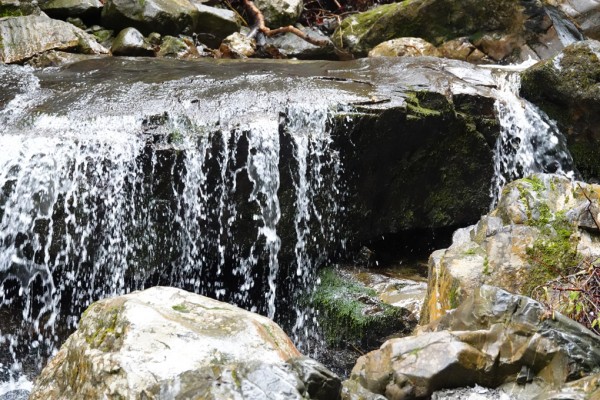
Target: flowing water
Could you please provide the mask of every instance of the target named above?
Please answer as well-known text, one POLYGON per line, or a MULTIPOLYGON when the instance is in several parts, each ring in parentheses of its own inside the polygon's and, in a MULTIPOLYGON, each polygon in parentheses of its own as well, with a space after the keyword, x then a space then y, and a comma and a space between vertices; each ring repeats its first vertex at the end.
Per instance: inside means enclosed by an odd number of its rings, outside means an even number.
POLYGON ((35 72, 21 67, 0 67, 0 80, 10 89, 0 101, 0 278, 0 348, 0 380, 13 382, 9 388, 28 387, 21 377, 34 375, 71 330, 76 328, 80 314, 92 301, 158 284, 180 287, 239 305, 288 323, 299 347, 305 342, 313 315, 311 310, 293 306, 297 299, 313 290, 315 267, 329 256, 326 250, 340 247, 342 235, 337 232, 344 211, 340 160, 330 137, 331 117, 340 94, 300 85, 292 79, 278 78, 268 73, 223 77, 222 82, 190 70, 172 72, 167 66, 153 65, 158 81, 140 79, 141 63, 113 65, 120 80, 103 74, 102 65, 93 63, 79 70, 35 72), (274 85, 276 94, 269 93, 269 85, 274 85))
POLYGON ((519 97, 520 81, 520 76, 517 72, 500 70, 495 72, 497 87, 495 91, 496 99, 495 105, 501 128, 494 150, 494 175, 491 187, 491 209, 495 208, 505 184, 519 178, 540 172, 563 174, 573 179, 575 175, 572 158, 566 146, 566 140, 553 121, 541 110, 529 102, 519 97))

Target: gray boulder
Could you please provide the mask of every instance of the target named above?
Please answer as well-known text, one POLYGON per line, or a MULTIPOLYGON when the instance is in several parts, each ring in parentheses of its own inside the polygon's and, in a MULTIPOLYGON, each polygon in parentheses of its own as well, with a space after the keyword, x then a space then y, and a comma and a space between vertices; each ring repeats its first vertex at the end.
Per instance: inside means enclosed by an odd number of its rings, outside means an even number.
POLYGON ((266 25, 271 28, 276 28, 293 24, 296 22, 302 11, 304 6, 303 0, 256 0, 255 3, 257 7, 261 10, 264 16, 266 25))
POLYGON ((71 24, 58 20, 51 19, 42 12, 40 15, 31 15, 23 17, 12 17, 0 19, 0 58, 0 62, 9 63, 21 62, 43 52, 50 50, 69 50, 87 54, 105 54, 109 51, 95 41, 92 36, 71 24))
POLYGON ((50 0, 40 4, 42 10, 50 16, 54 18, 66 19, 68 17, 79 17, 84 19, 89 18, 99 18, 103 4, 100 0, 50 0))
POLYGON ((137 399, 141 398, 156 399, 168 398, 235 399, 335 399, 339 396, 340 382, 338 378, 314 360, 303 358, 283 331, 271 320, 224 303, 174 288, 156 287, 144 291, 100 301, 90 306, 83 315, 78 329, 65 343, 57 354, 44 369, 35 384, 30 399, 71 398, 93 399, 110 398, 137 399))
POLYGON ((210 46, 216 47, 224 37, 238 30, 240 25, 233 11, 214 8, 186 0, 151 0, 140 2, 133 0, 108 0, 105 5, 102 14, 103 25, 115 29, 122 29, 126 27, 134 27, 145 35, 155 32, 166 35, 191 34, 197 33, 201 40, 210 46))
POLYGON ((543 382, 541 387, 561 387, 567 382, 597 371, 600 361, 600 338, 580 325, 557 313, 548 315, 546 309, 539 303, 523 296, 514 295, 497 288, 484 285, 457 309, 422 330, 417 336, 389 340, 379 349, 359 358, 348 382, 344 383, 343 399, 355 398, 357 391, 370 392, 374 395, 383 395, 389 400, 423 398, 431 395, 434 391, 446 388, 479 385, 494 387, 519 380, 525 371, 526 378, 523 383, 533 380, 543 382))
POLYGON ((111 51, 114 56, 154 56, 154 51, 152 47, 140 32, 134 28, 126 28, 119 33, 112 44, 111 51))

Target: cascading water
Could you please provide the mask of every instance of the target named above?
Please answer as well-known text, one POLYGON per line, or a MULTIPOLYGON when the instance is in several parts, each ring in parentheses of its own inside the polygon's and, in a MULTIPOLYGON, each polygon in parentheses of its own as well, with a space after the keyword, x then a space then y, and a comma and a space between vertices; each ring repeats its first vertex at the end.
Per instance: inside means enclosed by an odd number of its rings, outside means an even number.
POLYGON ((98 68, 75 73, 86 77, 89 87, 76 84, 62 90, 62 80, 69 80, 69 71, 40 83, 34 70, 2 66, 17 74, 19 93, 2 100, 0 136, 0 310, 1 382, 35 373, 77 324, 79 316, 92 301, 158 284, 176 286, 221 299, 288 322, 300 347, 307 337, 312 311, 291 306, 313 289, 316 266, 328 257, 324 247, 337 248, 341 240, 336 230, 343 215, 340 160, 330 138, 331 101, 306 99, 292 80, 286 82, 293 105, 286 98, 254 96, 270 78, 236 77, 228 80, 228 85, 245 87, 219 97, 219 102, 207 100, 212 92, 227 92, 226 87, 199 89, 206 81, 189 83, 190 77, 158 83, 135 81, 122 86, 107 82, 98 68), (292 182, 285 191, 280 189, 281 179, 292 182), (52 104, 43 102, 46 95, 53 97, 52 104))
POLYGON ((565 138, 551 119, 531 103, 519 97, 520 76, 517 72, 500 71, 495 72, 497 87, 495 91, 496 100, 495 105, 501 127, 500 134, 496 142, 494 152, 494 176, 491 187, 492 209, 496 206, 505 184, 513 180, 539 172, 559 173, 574 178, 574 171, 572 158, 566 147, 565 138))

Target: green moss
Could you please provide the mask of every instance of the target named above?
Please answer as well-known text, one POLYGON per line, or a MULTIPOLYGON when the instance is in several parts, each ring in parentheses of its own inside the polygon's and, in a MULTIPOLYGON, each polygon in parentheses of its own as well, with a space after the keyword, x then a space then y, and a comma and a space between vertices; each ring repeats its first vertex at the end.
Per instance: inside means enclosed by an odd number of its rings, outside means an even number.
POLYGON ((98 308, 103 306, 96 304, 90 307, 84 314, 87 321, 84 329, 82 329, 86 342, 93 348, 99 349, 103 351, 112 351, 120 346, 120 340, 124 332, 124 326, 120 320, 120 316, 123 310, 122 305, 114 305, 102 310, 93 310, 98 314, 92 315, 91 307, 98 308))
POLYGON ((483 271, 481 272, 485 275, 489 275, 490 274, 489 265, 489 260, 487 256, 487 254, 484 259, 483 267, 483 271))
POLYGON ((561 275, 565 274, 578 265, 581 260, 580 256, 577 252, 577 240, 574 235, 575 229, 566 218, 564 213, 557 213, 552 221, 541 228, 540 236, 536 240, 531 248, 527 249, 527 257, 531 267, 529 275, 524 287, 524 294, 531 295, 535 288, 543 286, 549 281, 561 275))
POLYGON ((8 7, 6 8, 0 8, 0 18, 9 17, 16 17, 23 16, 25 15, 21 9, 8 7))
POLYGON ((407 326, 405 310, 391 306, 380 301, 375 291, 349 278, 344 277, 332 268, 328 268, 321 271, 319 275, 321 282, 312 297, 312 304, 319 311, 318 322, 322 329, 327 343, 331 346, 338 346, 346 342, 356 343, 360 346, 369 346, 386 336, 395 332, 406 332, 412 330, 412 326, 407 326))
POLYGON ((457 308, 460 303, 460 297, 459 290, 457 286, 453 286, 450 288, 449 295, 449 301, 450 309, 454 309, 457 308))
POLYGON ((183 302, 182 304, 180 304, 172 306, 172 309, 176 311, 184 313, 188 313, 190 312, 187 308, 183 302))

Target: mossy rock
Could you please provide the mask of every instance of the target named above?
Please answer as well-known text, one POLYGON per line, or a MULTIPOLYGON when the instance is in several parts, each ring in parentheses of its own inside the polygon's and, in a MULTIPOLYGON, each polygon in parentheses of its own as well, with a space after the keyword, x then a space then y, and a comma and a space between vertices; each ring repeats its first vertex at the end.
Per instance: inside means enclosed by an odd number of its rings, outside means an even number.
POLYGON ((410 311, 383 303, 379 298, 376 292, 350 277, 333 268, 325 268, 319 274, 320 283, 312 297, 312 304, 318 312, 318 321, 328 345, 332 347, 340 347, 351 346, 366 350, 370 350, 380 345, 386 337, 392 334, 401 334, 410 333, 416 324, 415 320, 409 318, 410 311))
POLYGON ((538 63, 522 73, 521 95, 536 104, 552 118, 556 120, 560 129, 567 137, 568 146, 572 153, 575 164, 585 180, 600 178, 600 160, 597 156, 597 149, 600 143, 600 74, 600 42, 589 40, 570 45, 554 58, 538 63))
POLYGON ((354 55, 363 56, 376 45, 385 41, 401 37, 420 37, 435 45, 458 37, 478 34, 480 29, 484 27, 489 31, 511 32, 520 29, 520 23, 524 18, 522 9, 519 1, 511 0, 465 0, 461 1, 451 0, 405 0, 401 2, 379 6, 365 12, 353 15, 345 19, 334 34, 333 41, 335 45, 350 50, 354 55))

